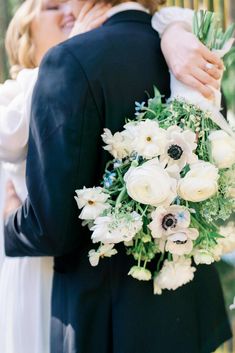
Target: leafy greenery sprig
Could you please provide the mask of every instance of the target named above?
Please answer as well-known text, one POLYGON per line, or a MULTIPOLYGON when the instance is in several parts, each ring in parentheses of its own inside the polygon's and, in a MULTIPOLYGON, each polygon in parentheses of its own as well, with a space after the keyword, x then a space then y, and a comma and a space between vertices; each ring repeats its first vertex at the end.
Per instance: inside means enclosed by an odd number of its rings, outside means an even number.
POLYGON ((219 15, 213 12, 205 10, 200 10, 195 13, 193 20, 193 32, 203 44, 207 46, 210 50, 214 49, 218 50, 222 49, 229 39, 233 37, 233 35, 235 28, 235 24, 231 24, 226 31, 223 31, 222 21, 219 15))

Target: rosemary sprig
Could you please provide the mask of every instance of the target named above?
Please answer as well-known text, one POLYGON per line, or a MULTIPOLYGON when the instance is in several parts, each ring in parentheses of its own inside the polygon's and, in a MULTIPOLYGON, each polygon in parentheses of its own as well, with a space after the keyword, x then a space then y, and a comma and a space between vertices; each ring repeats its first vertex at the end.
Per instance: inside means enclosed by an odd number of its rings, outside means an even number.
POLYGON ((213 12, 205 10, 200 10, 195 12, 193 20, 193 32, 203 44, 207 46, 210 50, 215 49, 222 49, 229 39, 230 40, 233 36, 235 28, 235 24, 231 24, 224 33, 222 23, 220 16, 213 12))

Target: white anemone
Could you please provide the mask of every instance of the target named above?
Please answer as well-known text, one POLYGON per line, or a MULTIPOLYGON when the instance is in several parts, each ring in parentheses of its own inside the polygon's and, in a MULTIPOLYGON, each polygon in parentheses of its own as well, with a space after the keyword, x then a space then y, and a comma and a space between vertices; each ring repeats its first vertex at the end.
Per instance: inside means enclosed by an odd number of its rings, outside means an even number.
POLYGON ((109 208, 110 206, 105 202, 108 200, 109 196, 108 194, 104 193, 102 188, 100 187, 88 188, 83 187, 85 188, 78 190, 76 190, 77 197, 76 195, 75 198, 77 205, 79 209, 83 209, 79 217, 80 219, 87 220, 93 220, 97 218, 104 210, 109 208))
POLYGON ((196 140, 196 134, 190 130, 183 130, 177 126, 173 126, 168 128, 167 132, 168 142, 163 153, 160 158, 160 161, 166 165, 170 166, 175 164, 181 169, 187 164, 191 164, 197 162, 198 158, 194 152, 197 147, 196 140))
POLYGON ((190 224, 190 212, 183 206, 172 205, 168 207, 161 207, 163 206, 158 207, 155 211, 153 211, 151 215, 152 221, 148 226, 149 227, 154 238, 160 238, 176 231, 182 228, 188 228, 190 224))
POLYGON ((165 249, 172 254, 181 256, 183 255, 187 255, 191 253, 193 249, 193 240, 195 240, 198 238, 199 234, 198 230, 194 228, 185 228, 187 229, 182 229, 168 236, 166 241, 166 245, 165 249))
POLYGON ((89 251, 89 260, 91 265, 93 266, 97 266, 99 262, 100 258, 106 257, 110 257, 116 254, 117 254, 117 250, 113 248, 114 246, 114 244, 107 244, 99 247, 99 248, 97 251, 93 249, 89 251))
POLYGON ((158 122, 148 119, 146 120, 134 125, 129 123, 130 124, 125 125, 126 131, 128 131, 132 139, 132 150, 136 152, 141 156, 147 159, 151 159, 158 156, 163 153, 165 146, 167 142, 166 135, 166 131, 158 126, 158 122))

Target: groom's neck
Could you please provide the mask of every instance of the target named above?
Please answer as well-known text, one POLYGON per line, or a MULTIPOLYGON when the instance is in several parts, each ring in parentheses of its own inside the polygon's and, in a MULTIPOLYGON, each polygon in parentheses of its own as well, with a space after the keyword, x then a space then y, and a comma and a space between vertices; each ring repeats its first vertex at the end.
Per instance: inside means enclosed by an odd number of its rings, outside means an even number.
POLYGON ((113 5, 114 6, 124 3, 131 2, 138 3, 142 5, 146 8, 152 13, 153 13, 158 10, 159 5, 163 5, 166 1, 167 0, 131 0, 133 1, 127 0, 96 0, 96 2, 102 2, 113 5))

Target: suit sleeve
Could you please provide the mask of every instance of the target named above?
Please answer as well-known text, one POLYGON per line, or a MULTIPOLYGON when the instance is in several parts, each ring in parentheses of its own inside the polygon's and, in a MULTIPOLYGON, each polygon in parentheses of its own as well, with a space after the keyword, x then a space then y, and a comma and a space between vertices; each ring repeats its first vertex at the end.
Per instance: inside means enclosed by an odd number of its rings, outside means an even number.
POLYGON ((66 48, 61 45, 51 50, 46 56, 39 71, 39 76, 34 90, 32 102, 30 136, 27 163, 27 180, 28 196, 22 207, 5 222, 5 251, 8 256, 61 256, 69 253, 80 246, 84 240, 81 235, 81 225, 78 219, 78 212, 74 198, 75 189, 85 186, 93 186, 94 178, 99 161, 100 149, 101 120, 90 89, 88 80, 79 62, 66 48))

